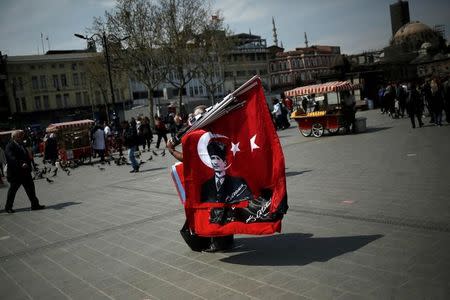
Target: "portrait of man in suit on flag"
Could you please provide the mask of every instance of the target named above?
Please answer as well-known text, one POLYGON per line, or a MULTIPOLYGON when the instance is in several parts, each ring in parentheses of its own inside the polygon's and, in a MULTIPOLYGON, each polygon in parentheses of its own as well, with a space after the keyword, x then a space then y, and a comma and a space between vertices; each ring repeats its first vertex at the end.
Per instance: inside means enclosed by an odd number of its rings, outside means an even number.
POLYGON ((207 148, 208 153, 211 163, 215 175, 202 184, 201 191, 201 202, 207 202, 212 203, 216 202, 221 203, 234 203, 253 199, 252 193, 248 185, 244 179, 239 177, 234 177, 226 174, 227 166, 227 162, 226 158, 227 148, 225 144, 219 141, 212 140, 208 143, 207 148))

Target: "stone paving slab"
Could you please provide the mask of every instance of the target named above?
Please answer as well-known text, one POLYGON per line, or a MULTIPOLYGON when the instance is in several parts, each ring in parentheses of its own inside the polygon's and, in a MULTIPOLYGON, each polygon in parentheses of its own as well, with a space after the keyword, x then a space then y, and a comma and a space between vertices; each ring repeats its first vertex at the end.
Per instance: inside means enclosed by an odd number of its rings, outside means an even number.
MULTIPOLYGON (((49 209, 35 212, 28 211, 29 203, 23 190, 19 190, 15 203, 16 213, 12 215, 0 214, 0 299, 447 299, 450 294, 450 203, 448 199, 450 188, 445 178, 450 178, 450 162, 447 157, 450 152, 450 126, 411 129, 407 119, 392 120, 376 111, 358 113, 367 118, 368 131, 362 134, 327 136, 318 139, 302 137, 295 127, 279 132, 285 155, 290 210, 283 222, 283 233, 271 236, 236 236, 236 248, 224 253, 199 253, 190 251, 178 233, 184 221, 184 213, 169 175, 169 166, 175 161, 170 157, 155 157, 141 167, 145 172, 130 175, 128 166, 103 165, 104 170, 88 165, 72 170, 70 177, 61 171, 50 184, 42 180, 36 181, 37 195, 49 209)), ((1 187, 0 199, 6 199, 7 188, 1 187)), ((149 152, 141 154, 145 162, 149 156, 149 152)))

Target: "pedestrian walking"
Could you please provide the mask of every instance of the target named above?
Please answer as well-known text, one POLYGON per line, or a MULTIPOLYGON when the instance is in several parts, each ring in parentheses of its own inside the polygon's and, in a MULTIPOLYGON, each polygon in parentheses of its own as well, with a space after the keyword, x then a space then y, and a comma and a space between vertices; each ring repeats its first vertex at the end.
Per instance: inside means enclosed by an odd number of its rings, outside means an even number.
POLYGON ((155 129, 157 136, 157 140, 156 147, 158 150, 162 139, 164 139, 164 142, 167 143, 167 129, 165 124, 161 118, 159 116, 155 116, 155 129))
POLYGON ((106 145, 105 133, 104 130, 101 125, 97 125, 95 128, 92 138, 93 142, 93 149, 96 154, 100 156, 100 160, 103 164, 104 161, 106 145))
POLYGON ((28 197, 31 203, 31 210, 40 210, 45 208, 45 206, 40 204, 36 194, 34 182, 31 175, 32 167, 32 160, 29 153, 23 144, 24 136, 24 131, 20 130, 17 130, 12 133, 12 137, 5 150, 5 154, 7 162, 7 179, 10 184, 7 195, 7 199, 5 207, 5 211, 8 213, 14 213, 13 206, 16 193, 22 184, 28 197))
POLYGON ((149 152, 150 150, 150 146, 153 139, 153 133, 150 126, 150 121, 148 117, 144 117, 141 125, 139 128, 139 133, 143 140, 142 144, 143 148, 143 151, 145 151, 146 145, 149 152))
MULTIPOLYGON (((200 237, 190 233, 184 232, 186 242, 196 243, 197 247, 201 244, 203 247, 202 251, 209 252, 214 252, 221 251, 229 249, 233 246, 234 242, 234 236, 230 235, 219 237, 200 237)), ((183 163, 183 152, 175 150, 175 148, 180 142, 172 138, 165 144, 169 152, 173 157, 183 163)), ((205 112, 205 106, 199 106, 194 109, 194 112, 192 116, 192 121, 197 116, 205 112)), ((186 229, 186 222, 182 230, 186 229)), ((187 152, 186 155, 190 155, 187 152)))
POLYGON ((410 86, 407 98, 407 108, 410 119, 411 120, 412 128, 416 128, 415 119, 416 117, 417 119, 419 124, 419 128, 423 126, 422 118, 423 106, 423 99, 420 94, 415 83, 414 82, 410 84, 410 86))
POLYGON ((123 124, 123 130, 124 138, 123 138, 125 146, 128 147, 128 157, 130 162, 132 166, 132 171, 131 169, 130 173, 134 173, 139 172, 139 164, 136 159, 135 156, 136 148, 137 150, 138 139, 136 127, 136 121, 132 118, 131 122, 129 124, 126 120, 123 124))

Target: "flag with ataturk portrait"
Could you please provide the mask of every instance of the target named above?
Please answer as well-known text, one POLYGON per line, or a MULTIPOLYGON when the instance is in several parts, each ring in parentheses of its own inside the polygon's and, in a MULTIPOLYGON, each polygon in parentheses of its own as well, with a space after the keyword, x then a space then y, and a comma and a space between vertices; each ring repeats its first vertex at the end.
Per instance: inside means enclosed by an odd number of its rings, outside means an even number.
POLYGON ((281 221, 288 208, 287 201, 284 157, 279 139, 273 124, 260 79, 255 76, 238 93, 234 93, 231 105, 233 109, 210 122, 185 134, 182 139, 183 155, 183 180, 187 225, 191 231, 200 236, 221 236, 233 234, 270 234, 281 231, 281 221))

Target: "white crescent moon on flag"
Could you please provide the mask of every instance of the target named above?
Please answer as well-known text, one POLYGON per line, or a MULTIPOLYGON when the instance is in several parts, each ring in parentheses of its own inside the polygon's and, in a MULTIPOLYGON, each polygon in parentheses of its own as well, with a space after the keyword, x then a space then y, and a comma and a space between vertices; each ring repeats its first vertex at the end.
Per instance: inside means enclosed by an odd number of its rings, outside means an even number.
POLYGON ((212 168, 212 166, 209 154, 207 150, 207 146, 211 138, 228 138, 228 137, 218 134, 214 134, 210 132, 205 132, 200 138, 198 142, 197 149, 199 157, 201 160, 207 167, 212 168))

